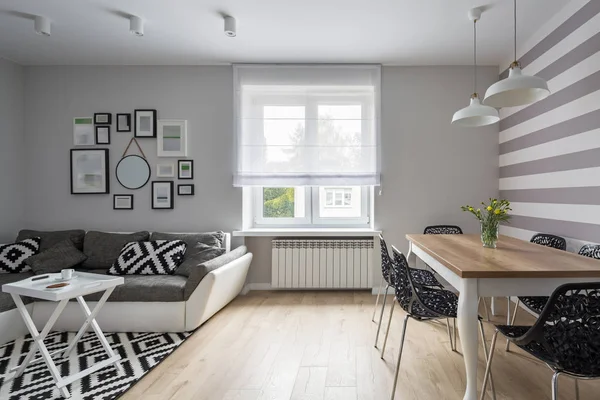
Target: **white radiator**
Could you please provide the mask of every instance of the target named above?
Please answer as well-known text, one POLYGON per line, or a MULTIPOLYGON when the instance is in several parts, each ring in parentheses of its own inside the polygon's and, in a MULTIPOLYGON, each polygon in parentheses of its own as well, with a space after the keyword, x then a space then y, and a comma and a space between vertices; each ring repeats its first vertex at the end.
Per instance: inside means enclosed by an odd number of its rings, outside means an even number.
POLYGON ((373 250, 374 244, 373 239, 328 240, 324 239, 274 239, 272 243, 272 288, 280 288, 351 289, 355 288, 372 289, 373 250))

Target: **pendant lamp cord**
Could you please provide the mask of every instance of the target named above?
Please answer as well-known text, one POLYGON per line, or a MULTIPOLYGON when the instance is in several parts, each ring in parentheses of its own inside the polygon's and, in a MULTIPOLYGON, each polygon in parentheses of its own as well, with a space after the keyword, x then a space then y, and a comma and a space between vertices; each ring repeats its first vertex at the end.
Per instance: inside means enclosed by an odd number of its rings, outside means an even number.
POLYGON ((476 26, 477 20, 476 18, 474 21, 474 73, 474 94, 477 94, 477 30, 476 26))
POLYGON ((517 0, 514 0, 514 60, 516 63, 517 59, 517 0))

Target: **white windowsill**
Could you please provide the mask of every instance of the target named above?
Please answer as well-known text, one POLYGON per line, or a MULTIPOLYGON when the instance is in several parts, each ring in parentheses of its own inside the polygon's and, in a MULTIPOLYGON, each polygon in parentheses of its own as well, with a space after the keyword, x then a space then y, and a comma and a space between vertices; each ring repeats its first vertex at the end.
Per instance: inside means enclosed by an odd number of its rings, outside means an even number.
POLYGON ((258 237, 286 236, 305 237, 345 237, 368 236, 376 236, 382 232, 379 230, 364 228, 253 228, 239 231, 233 231, 233 236, 258 237))

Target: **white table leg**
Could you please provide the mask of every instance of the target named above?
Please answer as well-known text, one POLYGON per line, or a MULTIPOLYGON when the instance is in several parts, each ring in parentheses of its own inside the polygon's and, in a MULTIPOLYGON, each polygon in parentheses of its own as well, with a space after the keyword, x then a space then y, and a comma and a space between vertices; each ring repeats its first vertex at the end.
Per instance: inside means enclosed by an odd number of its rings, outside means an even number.
MULTIPOLYGON (((123 368, 120 363, 120 356, 116 355, 107 340, 99 326, 96 320, 92 317, 92 313, 87 305, 83 297, 79 296, 77 300, 81 307, 84 313, 88 318, 89 322, 106 352, 110 358, 116 357, 116 360, 113 364, 119 374, 123 374, 124 372, 123 368)), ((103 303, 99 302, 95 308, 94 311, 102 307, 103 303)), ((108 295, 107 294, 106 298, 102 297, 105 302, 110 294, 107 290, 108 295)))
POLYGON ((491 300, 491 312, 493 316, 496 316, 496 306, 495 297, 492 297, 491 300))
POLYGON ((458 324, 465 365, 466 375, 466 391, 464 396, 464 400, 477 400, 477 376, 478 354, 478 342, 479 338, 478 331, 478 312, 477 308, 478 300, 478 294, 477 279, 461 279, 460 292, 458 306, 458 324))
POLYGON ((61 395, 65 398, 71 397, 66 387, 62 386, 63 380, 44 343, 45 338, 68 303, 68 298, 59 302, 40 334, 35 326, 26 308, 19 295, 10 293, 22 318, 34 341, 30 350, 23 362, 16 370, 15 374, 10 378, 12 379, 21 376, 34 355, 39 350, 42 358, 50 371, 51 375, 57 386, 61 395))
MULTIPOLYGON (((77 343, 86 332, 90 325, 104 305, 108 298, 112 293, 114 289, 114 286, 105 291, 93 311, 89 314, 88 316, 84 308, 84 313, 87 317, 85 322, 75 336, 63 354, 64 358, 68 357, 72 351, 75 347, 77 343)), ((76 298, 79 300, 80 297, 76 298)))
POLYGON ((410 242, 409 245, 409 250, 406 256, 407 264, 408 262, 409 267, 414 268, 416 268, 417 261, 417 257, 415 253, 412 250, 412 242, 410 242))
POLYGON ((511 325, 511 297, 507 297, 507 325, 511 325))

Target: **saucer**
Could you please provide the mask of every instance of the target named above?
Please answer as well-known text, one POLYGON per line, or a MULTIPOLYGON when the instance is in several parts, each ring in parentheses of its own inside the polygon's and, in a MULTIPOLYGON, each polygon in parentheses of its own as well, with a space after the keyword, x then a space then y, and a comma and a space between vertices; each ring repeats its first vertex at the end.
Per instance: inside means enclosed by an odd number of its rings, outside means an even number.
POLYGON ((71 278, 67 279, 61 277, 63 276, 61 276, 54 278, 54 281, 57 282, 68 282, 72 280, 77 278, 77 274, 73 274, 71 278))

